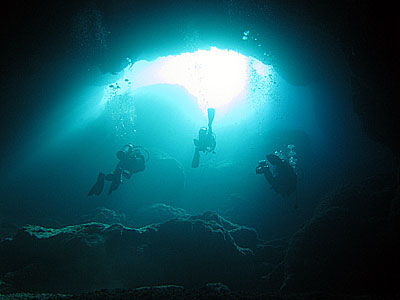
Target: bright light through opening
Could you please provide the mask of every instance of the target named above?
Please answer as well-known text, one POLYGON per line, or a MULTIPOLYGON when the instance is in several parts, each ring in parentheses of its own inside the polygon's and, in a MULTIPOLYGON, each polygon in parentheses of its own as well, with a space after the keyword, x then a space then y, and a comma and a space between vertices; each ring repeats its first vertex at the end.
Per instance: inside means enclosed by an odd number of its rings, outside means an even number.
POLYGON ((235 52, 226 50, 220 50, 212 47, 210 51, 199 50, 195 53, 187 53, 171 58, 163 64, 160 70, 160 76, 163 82, 171 84, 179 84, 185 87, 189 93, 197 98, 202 109, 209 107, 219 108, 229 103, 244 90, 246 83, 247 75, 246 71, 247 67, 247 62, 246 57, 235 52))
POLYGON ((139 61, 125 68, 123 78, 107 87, 105 96, 103 100, 103 104, 111 100, 114 96, 132 92, 140 87, 158 84, 162 84, 181 85, 192 95, 196 98, 200 109, 205 112, 208 107, 225 110, 233 100, 243 99, 249 96, 249 90, 253 89, 255 81, 258 86, 263 86, 263 91, 271 79, 272 67, 264 65, 256 59, 242 55, 231 50, 221 50, 213 47, 209 50, 199 50, 193 53, 184 53, 180 55, 174 56, 161 57, 152 62, 143 61, 139 61))

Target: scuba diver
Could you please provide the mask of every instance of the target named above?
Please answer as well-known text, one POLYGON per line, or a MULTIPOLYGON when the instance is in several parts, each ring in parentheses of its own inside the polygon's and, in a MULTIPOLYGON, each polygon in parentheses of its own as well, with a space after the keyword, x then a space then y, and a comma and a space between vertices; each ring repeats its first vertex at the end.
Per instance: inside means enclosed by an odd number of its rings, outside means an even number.
POLYGON ((194 139, 195 151, 194 156, 192 162, 192 168, 197 168, 199 165, 200 155, 200 151, 205 152, 210 152, 215 154, 214 148, 215 150, 216 144, 215 135, 212 130, 212 123, 214 119, 215 113, 215 108, 208 108, 207 113, 208 111, 208 129, 205 127, 200 128, 199 133, 198 139, 194 139))
POLYGON ((122 176, 128 179, 135 173, 144 171, 145 167, 145 157, 141 152, 139 148, 142 148, 139 146, 134 146, 133 144, 129 144, 124 146, 121 150, 116 153, 117 157, 119 161, 114 171, 109 174, 105 174, 101 172, 98 175, 97 181, 91 189, 88 194, 88 196, 94 195, 100 195, 103 189, 105 180, 112 182, 109 189, 108 194, 110 194, 119 187, 122 182, 122 176))
POLYGON ((285 197, 289 196, 296 190, 297 186, 297 176, 292 166, 288 162, 274 154, 265 155, 267 160, 260 160, 256 169, 256 174, 263 174, 275 192, 285 197))

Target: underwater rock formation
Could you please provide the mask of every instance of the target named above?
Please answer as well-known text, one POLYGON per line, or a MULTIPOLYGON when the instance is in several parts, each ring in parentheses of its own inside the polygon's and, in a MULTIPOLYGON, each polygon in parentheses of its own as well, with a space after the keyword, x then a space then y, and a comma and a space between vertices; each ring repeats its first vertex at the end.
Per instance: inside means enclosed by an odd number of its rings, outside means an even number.
MULTIPOLYGON (((273 63, 280 75, 294 83, 309 84, 313 82, 309 77, 322 78, 333 76, 335 69, 342 77, 342 68, 325 68, 331 54, 343 55, 335 48, 341 48, 345 57, 339 64, 350 68, 354 110, 360 115, 368 135, 391 148, 395 153, 399 153, 398 133, 400 117, 393 105, 395 59, 390 28, 397 28, 390 24, 395 18, 385 17, 383 22, 378 18, 397 11, 388 9, 387 5, 374 5, 361 1, 313 1, 276 2, 263 6, 263 1, 215 1, 197 2, 206 9, 195 9, 189 5, 195 1, 179 2, 179 10, 166 2, 155 10, 153 2, 122 2, 98 1, 99 6, 87 15, 92 21, 77 28, 80 33, 92 32, 89 25, 93 24, 96 34, 86 36, 96 40, 78 39, 92 47, 83 56, 79 50, 74 60, 70 59, 71 47, 68 35, 71 30, 71 20, 77 22, 81 3, 41 2, 24 3, 23 14, 19 2, 14 3, 14 9, 6 9, 12 21, 4 27, 6 43, 3 48, 11 63, 3 65, 2 79, 5 87, 1 123, 3 130, 2 141, 12 140, 19 145, 22 139, 18 130, 26 119, 54 100, 60 79, 68 77, 86 81, 88 69, 99 66, 104 72, 120 71, 120 61, 129 55, 135 57, 143 53, 148 58, 197 49, 197 45, 217 42, 222 46, 236 49, 237 44, 221 40, 222 36, 233 37, 247 27, 259 31, 261 40, 271 41, 267 49, 275 59, 273 63), (198 17, 191 17, 195 30, 182 36, 180 29, 188 27, 185 21, 191 11, 198 11, 198 17), (201 39, 189 49, 182 42, 196 31, 201 39), (50 71, 52 64, 70 66, 71 70, 63 70, 62 74, 50 71), (204 13, 216 15, 214 22, 202 22, 204 13), (323 48, 326 35, 336 42, 331 49, 329 42, 323 48), (147 22, 160 17, 175 22, 147 22), (322 71, 311 77, 307 69, 322 71), (133 47, 120 47, 129 40, 133 47), (309 49, 319 49, 317 56, 309 49), (174 16, 183 16, 179 23, 174 16), (113 32, 107 40, 107 32, 113 32), (291 28, 297 29, 290 35, 291 28)), ((364 291, 391 290, 393 277, 390 273, 398 269, 395 251, 399 249, 390 222, 398 223, 398 214, 387 222, 388 203, 391 191, 384 195, 384 189, 378 188, 370 196, 371 188, 367 183, 358 193, 352 194, 350 190, 336 199, 347 199, 342 204, 331 199, 325 202, 310 223, 294 236, 285 263, 276 265, 272 273, 261 272, 277 284, 284 273, 286 280, 281 290, 294 291, 308 288, 364 291)), ((10 241, 0 241, 0 279, 17 287, 31 288, 36 275, 44 276, 37 286, 56 290, 71 278, 71 289, 91 289, 79 271, 87 267, 86 274, 96 274, 96 266, 102 271, 106 264, 123 268, 120 262, 111 262, 100 238, 109 239, 107 234, 122 232, 124 237, 137 231, 118 226, 92 225, 77 225, 75 231, 82 234, 69 233, 64 227, 55 235, 44 238, 30 235, 34 228, 27 228, 10 241), (92 235, 100 237, 97 245, 92 239, 92 235), (59 268, 60 272, 46 272, 52 268, 59 268), (87 235, 85 227, 95 233, 87 235)), ((110 282, 115 270, 111 267, 98 282, 92 277, 92 287, 101 286, 101 279, 111 286, 124 286, 123 279, 110 282)), ((254 232, 238 230, 236 234, 230 232, 236 244, 245 247, 254 232)), ((153 228, 168 226, 161 224, 138 232, 137 237, 150 236, 153 228)), ((261 249, 270 254, 275 252, 265 246, 253 251, 258 263, 261 249)), ((192 224, 194 220, 166 222, 170 224, 192 224)), ((256 50, 245 49, 244 53, 259 57, 256 50)), ((274 262, 280 259, 282 245, 278 247, 274 262)), ((329 112, 327 101, 320 101, 322 107, 329 112)), ((399 201, 392 198, 392 205, 399 207, 399 201)), ((161 201, 158 194, 151 198, 157 202, 161 201)), ((128 271, 116 277, 125 279, 128 271)), ((131 245, 128 238, 120 243, 131 245)), ((147 190, 155 185, 150 184, 142 189, 147 190)))
POLYGON ((385 176, 381 175, 370 179, 359 184, 355 184, 344 187, 333 193, 322 202, 311 221, 295 234, 290 242, 284 264, 285 280, 280 290, 287 292, 323 291, 344 293, 363 294, 393 295, 399 292, 397 277, 400 261, 398 254, 400 249, 400 241, 398 232, 391 219, 392 199, 397 196, 392 176, 385 176))
MULTIPOLYGON (((21 81, 35 92, 36 98, 48 98, 49 103, 53 101, 52 92, 44 91, 40 83, 49 81, 47 88, 54 82, 47 77, 59 79, 41 66, 62 60, 67 65, 76 67, 72 74, 80 80, 88 80, 88 70, 100 69, 105 73, 122 71, 121 63, 131 56, 134 61, 139 57, 150 60, 156 57, 196 50, 202 45, 214 45, 222 48, 239 49, 241 53, 262 59, 268 64, 273 64, 285 79, 295 84, 309 84, 316 78, 320 80, 326 77, 343 75, 341 65, 351 68, 351 81, 354 97, 354 109, 362 119, 366 130, 370 136, 390 147, 395 153, 399 153, 397 132, 399 127, 398 111, 394 105, 394 67, 397 55, 392 46, 392 36, 389 29, 396 28, 392 22, 395 10, 387 9, 386 5, 378 6, 368 1, 295 1, 285 2, 241 1, 212 1, 201 3, 197 1, 155 3, 149 2, 135 2, 85 1, 67 4, 61 1, 46 3, 23 4, 26 13, 21 20, 19 4, 10 5, 7 11, 12 26, 4 26, 4 36, 11 42, 4 45, 5 57, 14 57, 9 65, 4 64, 4 85, 11 94, 3 99, 9 104, 3 108, 2 128, 19 128, 18 124, 31 114, 37 103, 24 101, 26 94, 18 88, 21 81), (245 27, 259 34, 259 40, 264 41, 262 48, 239 39, 245 27), (160 19, 162 25, 146 21, 149 19, 160 19), (40 11, 43 18, 38 19, 35 11, 40 11), (191 22, 187 23, 186 15, 190 15, 191 22), (23 103, 26 108, 22 110, 19 103, 23 103), (204 22, 208 18, 213 22, 204 22), (43 68, 43 74, 38 73, 43 68)), ((9 139, 15 136, 15 131, 4 130, 3 136, 9 139)))
POLYGON ((134 227, 141 227, 156 223, 160 223, 165 222, 169 220, 178 218, 180 219, 189 217, 190 215, 183 209, 175 207, 162 203, 157 203, 152 205, 138 208, 133 215, 127 222, 128 225, 134 227))
POLYGON ((103 207, 97 207, 92 211, 87 214, 86 214, 81 217, 82 221, 82 223, 86 223, 95 222, 112 225, 113 224, 125 224, 125 215, 121 214, 118 214, 117 212, 107 208, 103 207))
POLYGON ((31 225, 26 226, 11 239, 0 243, 0 279, 17 291, 74 293, 105 288, 133 288, 142 286, 166 284, 177 284, 190 288, 199 287, 209 282, 221 282, 234 289, 248 289, 265 282, 260 278, 276 266, 264 261, 263 256, 272 262, 274 259, 269 258, 261 241, 254 230, 231 223, 214 213, 209 212, 184 219, 173 219, 161 224, 154 224, 138 229, 129 228, 119 224, 109 225, 95 222, 55 229, 31 225))
POLYGON ((156 203, 146 206, 137 208, 134 212, 128 215, 103 207, 98 207, 79 218, 79 224, 86 223, 96 222, 110 225, 115 224, 121 224, 130 227, 138 228, 157 223, 162 223, 172 219, 181 219, 191 217, 184 209, 171 206, 164 203, 156 203))
POLYGON ((277 300, 277 299, 284 300, 358 300, 386 300, 386 298, 375 296, 363 296, 339 295, 324 293, 285 294, 254 291, 234 291, 225 285, 218 283, 209 283, 204 286, 194 289, 187 289, 181 286, 173 285, 144 287, 133 289, 120 289, 102 290, 74 295, 52 294, 47 293, 45 294, 26 293, 0 294, 1 300, 25 300, 29 299, 36 300, 101 300, 142 299, 187 300, 211 300, 209 299, 218 300, 277 300))

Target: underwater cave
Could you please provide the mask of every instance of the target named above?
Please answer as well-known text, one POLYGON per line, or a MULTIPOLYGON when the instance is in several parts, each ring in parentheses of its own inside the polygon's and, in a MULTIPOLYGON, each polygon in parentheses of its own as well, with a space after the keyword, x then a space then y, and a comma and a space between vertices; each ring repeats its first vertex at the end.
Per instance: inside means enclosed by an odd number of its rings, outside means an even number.
POLYGON ((7 26, 1 29, 5 40, 1 78, 2 85, 0 191, 0 299, 268 299, 396 299, 399 295, 396 273, 399 266, 399 169, 398 144, 399 114, 394 105, 393 62, 390 28, 390 12, 365 2, 275 1, 208 0, 204 1, 85 1, 72 4, 57 0, 50 3, 15 2, 8 10, 7 26))

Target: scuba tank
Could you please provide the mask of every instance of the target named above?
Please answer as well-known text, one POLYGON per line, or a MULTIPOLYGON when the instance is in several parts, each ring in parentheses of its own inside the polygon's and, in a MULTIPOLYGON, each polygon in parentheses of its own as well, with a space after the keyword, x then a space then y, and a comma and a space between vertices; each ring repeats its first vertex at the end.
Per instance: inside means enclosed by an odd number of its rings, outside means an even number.
POLYGON ((126 156, 131 154, 134 147, 132 144, 127 144, 122 147, 122 149, 117 152, 116 155, 119 160, 123 160, 126 156))

